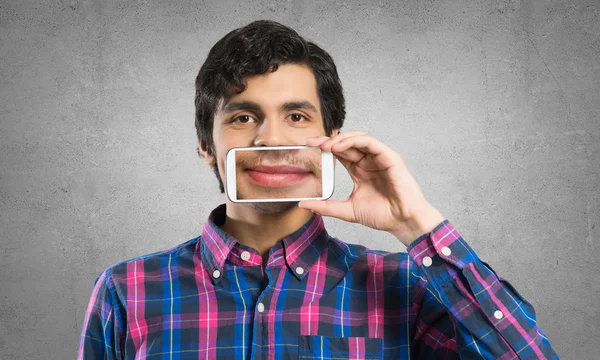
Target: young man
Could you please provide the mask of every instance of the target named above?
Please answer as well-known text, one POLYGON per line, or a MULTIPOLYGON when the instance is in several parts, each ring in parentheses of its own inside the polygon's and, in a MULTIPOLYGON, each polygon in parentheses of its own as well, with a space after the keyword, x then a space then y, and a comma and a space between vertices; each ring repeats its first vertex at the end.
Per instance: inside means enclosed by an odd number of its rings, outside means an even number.
MULTIPOLYGON (((257 21, 229 33, 212 48, 196 80, 196 124, 201 158, 215 170, 223 194, 225 155, 233 147, 293 145, 308 145, 332 152, 354 180, 354 191, 346 201, 318 201, 258 203, 233 203, 228 200, 211 213, 200 236, 169 250, 128 260, 108 268, 97 279, 85 318, 79 351, 79 359, 337 359, 482 358, 486 359, 557 358, 545 334, 538 328, 533 307, 513 288, 477 257, 455 228, 426 200, 400 155, 371 136, 361 132, 339 133, 345 114, 342 88, 332 58, 316 45, 301 38, 295 31, 275 22, 257 21), (327 234, 321 216, 330 216, 391 233, 407 247, 407 253, 387 253, 349 244, 327 234)), ((250 186, 238 188, 241 197, 250 198, 261 190, 250 186)), ((261 159, 247 159, 251 164, 260 164, 261 159)))

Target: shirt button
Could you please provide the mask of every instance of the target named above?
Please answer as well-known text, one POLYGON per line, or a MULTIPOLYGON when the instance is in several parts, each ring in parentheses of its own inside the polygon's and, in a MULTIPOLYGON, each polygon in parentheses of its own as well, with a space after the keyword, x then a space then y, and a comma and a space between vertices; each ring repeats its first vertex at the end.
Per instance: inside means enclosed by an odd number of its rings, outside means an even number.
POLYGON ((426 256, 423 259, 423 265, 426 267, 428 267, 432 265, 432 259, 430 257, 426 256))
POLYGON ((244 251, 241 253, 241 257, 244 261, 248 261, 250 258, 250 253, 248 251, 244 251))
POLYGON ((304 269, 302 267, 298 267, 296 268, 296 272, 298 275, 302 275, 304 273, 304 269))
POLYGON ((262 313, 265 310, 264 305, 263 303, 258 303, 257 308, 258 312, 262 313))
POLYGON ((503 318, 503 314, 502 311, 498 310, 496 312, 495 310, 494 317, 499 320, 503 318))
POLYGON ((441 249, 442 254, 446 256, 450 256, 451 254, 451 249, 445 246, 441 249))
POLYGON ((218 270, 214 270, 213 274, 212 274, 215 279, 219 278, 221 276, 221 272, 218 270))

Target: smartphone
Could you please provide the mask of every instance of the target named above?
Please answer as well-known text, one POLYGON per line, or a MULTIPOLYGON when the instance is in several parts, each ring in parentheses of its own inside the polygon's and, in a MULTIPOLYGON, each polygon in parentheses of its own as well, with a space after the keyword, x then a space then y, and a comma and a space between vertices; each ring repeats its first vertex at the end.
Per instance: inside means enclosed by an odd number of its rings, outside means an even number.
POLYGON ((285 202, 307 200, 326 200, 334 193, 334 158, 332 152, 323 152, 319 147, 299 146, 272 146, 270 147, 253 147, 233 148, 228 151, 226 157, 226 189, 227 195, 232 202, 285 202))

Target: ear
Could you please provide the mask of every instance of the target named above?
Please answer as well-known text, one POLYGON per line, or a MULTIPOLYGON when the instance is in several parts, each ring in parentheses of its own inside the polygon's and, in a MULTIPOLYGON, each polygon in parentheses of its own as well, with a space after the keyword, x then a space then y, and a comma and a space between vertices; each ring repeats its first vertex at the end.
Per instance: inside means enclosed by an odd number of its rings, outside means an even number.
POLYGON ((204 161, 207 165, 212 166, 217 163, 216 162, 216 157, 215 157, 210 149, 207 149, 203 146, 201 141, 199 139, 198 146, 198 153, 199 155, 204 161))

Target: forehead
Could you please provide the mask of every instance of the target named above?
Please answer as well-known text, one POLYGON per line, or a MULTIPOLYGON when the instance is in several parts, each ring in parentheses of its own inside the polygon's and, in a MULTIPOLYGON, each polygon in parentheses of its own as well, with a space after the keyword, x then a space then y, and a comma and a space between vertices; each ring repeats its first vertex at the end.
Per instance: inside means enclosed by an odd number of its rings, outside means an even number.
POLYGON ((261 105, 261 107, 278 106, 282 103, 292 100, 297 101, 309 101, 319 108, 319 100, 317 90, 317 86, 315 77, 311 69, 304 65, 290 64, 279 65, 279 67, 274 73, 269 71, 264 74, 243 77, 246 82, 246 89, 241 93, 232 95, 221 107, 221 109, 230 102, 237 101, 252 101, 261 105))

